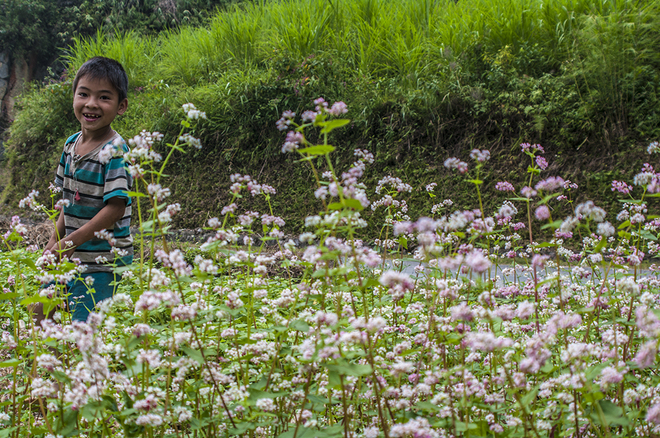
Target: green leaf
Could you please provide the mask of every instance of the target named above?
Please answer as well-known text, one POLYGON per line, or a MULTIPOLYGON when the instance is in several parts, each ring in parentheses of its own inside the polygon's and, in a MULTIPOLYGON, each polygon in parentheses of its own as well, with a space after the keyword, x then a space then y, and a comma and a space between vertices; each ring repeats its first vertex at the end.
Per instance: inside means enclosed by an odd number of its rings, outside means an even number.
POLYGON ((18 297, 22 295, 22 294, 15 292, 12 293, 0 294, 0 300, 10 300, 18 297))
POLYGON ((545 365, 539 370, 542 371, 542 372, 548 374, 554 371, 555 367, 554 366, 550 361, 546 361, 545 365))
POLYGON ((113 272, 116 273, 120 274, 124 272, 133 270, 136 267, 133 265, 123 265, 125 266, 120 266, 113 268, 113 272))
POLYGON ((546 204, 552 199, 559 196, 562 193, 558 192, 556 193, 550 194, 545 196, 540 202, 539 200, 539 204, 542 205, 546 204))
POLYGON ((359 364, 349 364, 347 368, 348 368, 348 372, 347 375, 354 376, 363 376, 372 374, 373 370, 371 366, 367 364, 363 365, 359 364))
POLYGON ((430 402, 426 401, 421 401, 423 402, 419 402, 415 403, 415 408, 418 408, 427 411, 433 412, 437 412, 439 411, 439 407, 430 402))
POLYGON ((605 426, 626 426, 630 424, 628 419, 623 415, 623 411, 620 407, 608 400, 600 399, 597 405, 594 404, 590 410, 589 414, 595 423, 605 426), (599 407, 602 412, 602 417, 599 411, 599 407))
POLYGON ((537 385, 528 393, 522 398, 521 402, 523 406, 529 406, 536 398, 536 396, 539 390, 539 385, 537 385))
POLYGON ((592 366, 587 369, 585 373, 585 377, 589 380, 593 380, 594 379, 601 374, 602 370, 608 365, 603 363, 599 363, 597 364, 592 366))
POLYGON ((328 270, 326 269, 318 269, 312 274, 312 278, 317 278, 325 276, 328 272, 328 270))
POLYGON ((595 248, 594 251, 597 253, 601 252, 601 251, 605 246, 607 243, 607 238, 604 236, 603 236, 598 244, 595 248))
POLYGON ((29 258, 21 258, 20 257, 19 262, 23 263, 32 269, 36 270, 37 268, 33 260, 29 258))
POLYGON ((338 372, 329 369, 328 374, 328 384, 333 388, 340 388, 341 386, 341 380, 338 372))
POLYGON ((296 438, 314 438, 313 430, 300 425, 296 431, 295 425, 288 430, 278 435, 277 438, 293 438, 295 432, 296 438))
POLYGON ((296 438, 338 438, 343 437, 344 427, 341 423, 337 425, 329 426, 320 430, 299 426, 296 433, 296 428, 294 424, 286 431, 277 436, 277 438, 293 438, 295 433, 296 438))
POLYGON ((301 320, 295 320, 291 322, 289 326, 295 330, 305 333, 308 333, 310 327, 305 321, 301 320))
POLYGON ((63 424, 64 422, 64 427, 58 431, 58 435, 59 434, 66 437, 71 436, 78 434, 78 430, 76 429, 78 417, 78 412, 73 410, 65 412, 64 419, 63 424))
POLYGON ((330 210, 342 210, 344 206, 339 202, 329 203, 328 208, 330 210))
POLYGON ((324 405, 330 403, 330 400, 324 397, 319 396, 314 394, 310 394, 306 397, 310 402, 315 404, 324 405))
POLYGON ((336 147, 329 145, 317 145, 297 150, 301 153, 312 155, 325 155, 334 151, 336 147))
POLYGON ((631 222, 628 220, 626 220, 618 226, 618 229, 622 229, 626 228, 631 225, 631 222))
POLYGON ((13 431, 14 433, 18 428, 18 426, 14 426, 14 427, 4 429, 0 429, 0 438, 8 437, 13 435, 13 431))
POLYGON ((648 230, 641 230, 640 235, 642 237, 647 240, 656 241, 658 240, 658 238, 648 230))
MULTIPOLYGON (((242 435, 248 431, 254 429, 258 426, 255 423, 251 422, 242 422, 236 424, 236 427, 228 430, 229 436, 238 436, 242 435)), ((206 423, 202 426, 206 425, 206 423)), ((207 422, 208 424, 208 419, 207 422)))
POLYGON ((535 288, 537 289, 543 285, 546 284, 555 282, 554 283, 558 282, 557 281, 557 279, 553 277, 549 278, 547 278, 537 283, 536 284, 535 288))
POLYGON ((629 232, 621 231, 620 231, 617 233, 620 238, 624 238, 629 240, 632 236, 629 232))
POLYGON ((336 119, 331 121, 321 122, 317 124, 317 125, 324 128, 321 131, 321 133, 328 133, 337 128, 339 128, 346 125, 350 123, 350 119, 336 119))
POLYGON ((45 297, 37 296, 32 296, 34 297, 29 297, 24 299, 20 301, 19 305, 27 306, 31 304, 38 303, 48 304, 51 300, 45 297))
POLYGON ((59 382, 66 383, 70 382, 70 379, 67 374, 61 371, 57 371, 55 370, 50 372, 51 376, 56 380, 59 382))
POLYGON ((81 410, 81 414, 83 418, 90 422, 95 420, 98 418, 102 417, 103 410, 99 404, 94 402, 90 402, 84 406, 81 410))
POLYGON ((476 185, 480 185, 484 183, 483 182, 482 180, 474 179, 469 179, 465 181, 471 183, 472 183, 476 185))
POLYGON ((556 220, 552 222, 545 224, 541 226, 541 229, 545 229, 550 228, 556 229, 560 227, 563 221, 561 220, 556 220))
POLYGON ((4 368, 5 367, 16 367, 22 363, 22 360, 15 358, 14 359, 10 359, 2 362, 0 362, 0 367, 4 368))
POLYGON ((460 432, 458 433, 464 432, 467 430, 467 426, 465 423, 461 422, 457 422, 455 425, 455 428, 456 432, 460 432))
POLYGON ((202 353, 199 351, 186 346, 184 346, 180 349, 185 352, 187 356, 194 360, 200 364, 204 364, 204 359, 202 353))
POLYGON ((346 198, 345 197, 344 202, 346 206, 353 209, 357 211, 362 211, 364 208, 360 202, 358 200, 350 198, 346 198))
POLYGON ((342 359, 341 362, 336 364, 326 364, 325 366, 330 372, 334 372, 340 375, 351 376, 357 376, 357 377, 371 374, 374 371, 370 365, 361 365, 357 364, 349 363, 342 359))
POLYGON ((127 191, 126 194, 127 196, 132 197, 148 197, 148 195, 140 192, 132 191, 127 191))

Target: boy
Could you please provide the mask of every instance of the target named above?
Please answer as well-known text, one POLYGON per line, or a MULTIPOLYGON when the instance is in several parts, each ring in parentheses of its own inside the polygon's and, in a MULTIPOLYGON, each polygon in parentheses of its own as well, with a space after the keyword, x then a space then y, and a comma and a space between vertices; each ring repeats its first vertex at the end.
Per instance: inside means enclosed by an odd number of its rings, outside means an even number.
MULTIPOLYGON (((83 274, 67 284, 69 307, 74 321, 86 321, 89 313, 97 303, 113 296, 115 276, 110 265, 115 259, 116 252, 118 265, 131 264, 133 256, 132 237, 130 233, 131 201, 127 194, 132 185, 132 178, 125 168, 122 156, 111 156, 102 150, 110 144, 126 153, 128 148, 122 138, 111 128, 111 124, 117 115, 122 115, 127 109, 128 78, 121 64, 113 59, 95 56, 83 64, 78 71, 73 83, 73 107, 75 115, 81 126, 81 130, 67 139, 57 170, 55 185, 62 188, 64 203, 54 231, 44 250, 55 254, 58 259, 62 257, 77 258, 87 267, 83 274)), ((36 309, 38 323, 43 317, 42 309, 36 309)))

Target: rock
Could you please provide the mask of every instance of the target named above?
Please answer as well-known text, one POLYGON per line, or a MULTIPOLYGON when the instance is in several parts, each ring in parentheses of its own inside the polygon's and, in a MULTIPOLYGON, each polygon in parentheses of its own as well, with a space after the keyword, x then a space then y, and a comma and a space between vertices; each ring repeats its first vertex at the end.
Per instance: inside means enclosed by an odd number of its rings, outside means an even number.
POLYGON ((14 61, 12 68, 10 72, 10 77, 8 83, 8 88, 3 99, 3 110, 11 119, 13 116, 13 110, 16 99, 23 90, 26 83, 31 79, 29 66, 26 60, 21 58, 14 61))
MULTIPOLYGON (((5 79, 9 78, 10 74, 9 65, 9 58, 7 54, 8 53, 2 52, 0 54, 0 79, 5 79)), ((0 92, 0 96, 4 95, 0 92)))

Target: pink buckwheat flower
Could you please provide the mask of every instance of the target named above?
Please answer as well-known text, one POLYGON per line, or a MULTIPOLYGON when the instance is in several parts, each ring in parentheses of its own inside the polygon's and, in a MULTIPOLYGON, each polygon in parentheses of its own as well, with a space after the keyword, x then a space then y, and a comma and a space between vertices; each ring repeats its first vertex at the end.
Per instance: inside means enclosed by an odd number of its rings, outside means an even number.
POLYGON ((533 268, 541 269, 545 266, 545 262, 547 261, 549 257, 543 255, 535 254, 532 259, 532 260, 531 264, 533 268))
POLYGON ((613 180, 612 182, 612 186, 611 190, 614 192, 615 191, 624 194, 628 194, 632 191, 633 187, 630 185, 624 182, 613 180))
POLYGON ((490 152, 487 150, 481 150, 475 149, 471 151, 470 157, 475 160, 479 162, 484 162, 489 160, 490 158, 490 152))
POLYGON ((336 116, 338 116, 344 114, 348 112, 347 106, 344 102, 340 101, 334 103, 333 104, 329 110, 326 111, 331 115, 336 116))
POLYGON ((536 196, 537 192, 537 191, 532 188, 528 186, 526 186, 521 189, 521 194, 528 199, 533 197, 536 196))
POLYGON ((153 368, 159 367, 162 363, 161 358, 161 353, 157 350, 153 349, 149 350, 140 349, 139 353, 136 359, 137 362, 141 364, 146 364, 153 368))
POLYGON ((489 269, 492 263, 482 252, 478 250, 474 250, 465 256, 464 260, 467 266, 468 266, 474 271, 478 273, 482 273, 489 269))
POLYGON ((149 413, 151 414, 140 415, 136 420, 136 424, 142 426, 146 426, 155 427, 160 426, 163 422, 163 418, 159 415, 149 413))
POLYGON ((648 409, 646 417, 646 421, 653 423, 657 425, 660 425, 660 403, 657 403, 648 409))
POLYGON ((180 305, 172 309, 171 316, 173 320, 177 320, 181 321, 194 319, 197 314, 196 310, 192 306, 180 305))
POLYGON ((647 149, 647 153, 650 154, 656 153, 660 152, 660 143, 656 141, 650 143, 647 149))
POLYGON ((444 162, 444 166, 449 169, 454 169, 458 170, 462 174, 466 173, 468 169, 468 165, 464 162, 458 159, 459 158, 451 157, 453 158, 449 158, 444 162))
POLYGON ((503 191, 507 191, 514 192, 515 190, 514 186, 509 182, 505 181, 503 181, 496 183, 496 187, 495 185, 496 190, 503 191))
POLYGON ((474 313, 471 308, 467 303, 463 302, 458 305, 451 308, 450 311, 451 315, 451 319, 455 321, 471 321, 475 317, 474 313))
POLYGON ((656 357, 658 353, 658 342, 654 340, 645 343, 640 349, 633 360, 641 368, 647 368, 652 366, 655 362, 656 357))
POLYGON ((538 207, 537 207, 534 213, 536 219, 540 221, 542 221, 546 220, 550 218, 550 210, 548 206, 546 205, 542 205, 538 207))
POLYGON ((471 332, 466 335, 465 341, 467 346, 473 349, 486 352, 491 352, 497 349, 507 348, 513 346, 513 342, 511 339, 503 337, 496 337, 492 332, 471 332))
POLYGON ((532 145, 529 143, 523 143, 519 146, 521 146, 521 151, 526 153, 528 152, 532 153, 539 152, 544 153, 544 149, 540 144, 536 144, 532 145))
POLYGON ((565 184, 566 182, 563 178, 559 177, 550 177, 540 181, 535 185, 535 189, 539 191, 553 191, 558 189, 565 188, 565 184))
POLYGON ((543 157, 541 156, 537 156, 535 159, 537 165, 543 170, 547 169, 548 165, 548 164, 547 160, 543 157))

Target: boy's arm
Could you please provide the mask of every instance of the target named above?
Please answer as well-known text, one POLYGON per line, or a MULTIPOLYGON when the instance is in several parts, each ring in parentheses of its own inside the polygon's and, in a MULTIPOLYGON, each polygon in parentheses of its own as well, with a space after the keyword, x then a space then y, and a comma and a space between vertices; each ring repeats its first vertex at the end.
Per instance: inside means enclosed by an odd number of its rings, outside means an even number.
POLYGON ((94 232, 113 228, 115 223, 121 219, 124 215, 126 207, 126 199, 119 197, 113 197, 108 200, 104 208, 99 211, 91 220, 74 232, 67 236, 60 239, 56 244, 59 249, 71 248, 61 254, 70 258, 77 247, 94 238, 94 232), (68 246, 67 242, 72 242, 68 246))
POLYGON ((44 249, 44 254, 46 251, 55 252, 55 246, 59 239, 65 237, 65 232, 64 213, 65 212, 61 211, 56 222, 55 230, 53 232, 49 240, 44 249))

